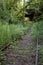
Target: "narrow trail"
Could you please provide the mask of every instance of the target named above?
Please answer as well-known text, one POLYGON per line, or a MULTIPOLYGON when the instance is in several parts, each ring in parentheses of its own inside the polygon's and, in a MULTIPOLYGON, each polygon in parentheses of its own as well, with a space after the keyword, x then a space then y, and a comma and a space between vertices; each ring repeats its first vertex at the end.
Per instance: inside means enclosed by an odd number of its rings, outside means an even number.
POLYGON ((30 51, 29 51, 31 47, 31 34, 29 33, 27 33, 23 38, 22 40, 19 40, 18 44, 19 42, 19 44, 17 48, 16 48, 14 52, 13 47, 12 49, 10 45, 4 52, 6 57, 6 59, 2 62, 3 64, 4 65, 34 65, 35 61, 35 57, 34 53, 33 53, 30 51), (20 53, 21 53, 21 54, 20 55, 20 53))

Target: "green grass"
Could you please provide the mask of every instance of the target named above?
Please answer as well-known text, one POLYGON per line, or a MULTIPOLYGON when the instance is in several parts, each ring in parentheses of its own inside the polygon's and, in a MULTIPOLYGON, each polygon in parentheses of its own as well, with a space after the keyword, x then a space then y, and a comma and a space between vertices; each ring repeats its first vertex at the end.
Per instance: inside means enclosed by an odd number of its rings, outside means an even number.
POLYGON ((21 25, 17 24, 18 25, 10 24, 11 25, 7 24, 3 24, 5 25, 0 24, 0 47, 3 45, 7 44, 18 39, 22 38, 22 36, 27 32, 25 31, 29 28, 28 27, 24 27, 24 26, 20 24, 21 25))
POLYGON ((32 30, 31 34, 33 38, 38 38, 36 37, 41 38, 43 39, 43 21, 39 21, 39 22, 34 23, 31 30, 32 30))
POLYGON ((39 21, 39 22, 34 23, 31 30, 33 31, 31 33, 33 42, 32 42, 34 46, 34 43, 36 48, 36 43, 37 45, 36 40, 38 36, 38 42, 39 48, 38 49, 39 53, 38 51, 39 56, 38 59, 39 57, 39 62, 37 62, 41 65, 42 62, 43 64, 43 21, 39 21))

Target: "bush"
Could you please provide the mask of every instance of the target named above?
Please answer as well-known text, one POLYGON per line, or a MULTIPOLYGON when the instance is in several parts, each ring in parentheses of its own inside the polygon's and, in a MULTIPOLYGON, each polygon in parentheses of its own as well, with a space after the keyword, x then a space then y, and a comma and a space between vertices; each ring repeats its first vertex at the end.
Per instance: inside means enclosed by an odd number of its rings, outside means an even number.
POLYGON ((43 39, 43 21, 41 21, 39 22, 34 23, 32 27, 32 31, 31 34, 33 38, 38 38, 36 37, 41 38, 43 39))
POLYGON ((36 47, 37 41, 36 43, 37 36, 38 38, 38 52, 39 50, 38 54, 39 62, 38 60, 38 65, 42 65, 43 63, 43 21, 39 21, 41 22, 37 22, 33 24, 32 29, 31 36, 32 34, 32 43, 33 41, 36 49, 36 47))

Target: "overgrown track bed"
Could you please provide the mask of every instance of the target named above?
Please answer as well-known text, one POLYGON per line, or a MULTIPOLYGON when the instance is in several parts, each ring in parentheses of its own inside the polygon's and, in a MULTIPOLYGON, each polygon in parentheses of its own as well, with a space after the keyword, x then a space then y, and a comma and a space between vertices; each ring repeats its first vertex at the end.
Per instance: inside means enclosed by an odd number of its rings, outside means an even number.
POLYGON ((18 45, 16 48, 13 48, 13 45, 8 47, 4 52, 4 53, 6 57, 6 60, 5 58, 3 62, 2 60, 2 64, 5 65, 34 65, 35 63, 35 55, 33 51, 31 51, 32 44, 31 43, 31 36, 30 32, 28 33, 24 36, 22 40, 19 40, 18 45))

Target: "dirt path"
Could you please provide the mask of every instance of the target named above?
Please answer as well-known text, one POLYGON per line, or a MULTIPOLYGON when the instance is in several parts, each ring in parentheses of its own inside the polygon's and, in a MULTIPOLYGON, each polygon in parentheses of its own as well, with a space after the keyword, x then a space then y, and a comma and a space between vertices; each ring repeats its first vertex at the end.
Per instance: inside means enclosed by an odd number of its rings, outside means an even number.
POLYGON ((19 44, 17 48, 13 50, 14 49, 10 47, 5 50, 7 51, 4 51, 6 58, 4 61, 3 63, 2 61, 3 65, 34 65, 35 61, 35 57, 33 53, 32 54, 30 50, 31 46, 31 35, 32 34, 28 33, 24 36, 24 38, 18 42, 19 44))

